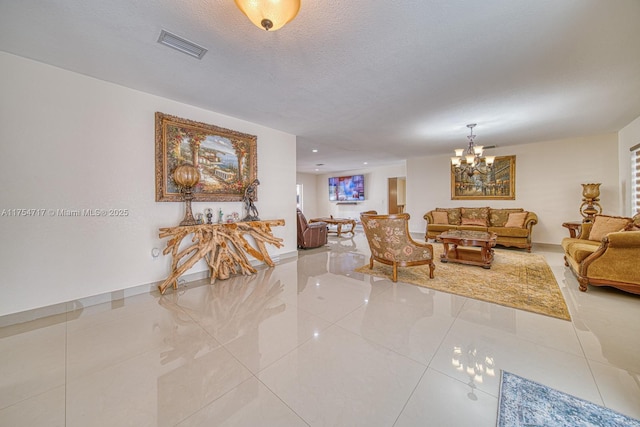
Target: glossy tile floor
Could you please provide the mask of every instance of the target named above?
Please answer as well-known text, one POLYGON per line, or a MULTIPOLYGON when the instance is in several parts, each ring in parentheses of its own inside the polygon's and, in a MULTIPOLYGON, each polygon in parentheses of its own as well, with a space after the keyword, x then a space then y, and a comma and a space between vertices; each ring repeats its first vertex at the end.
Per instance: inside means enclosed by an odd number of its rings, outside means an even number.
POLYGON ((588 293, 579 293, 576 280, 564 266, 559 248, 548 246, 533 250, 546 256, 563 291, 573 319, 569 322, 352 272, 368 261, 368 246, 361 233, 352 239, 332 237, 328 247, 301 252, 299 257, 250 277, 238 277, 209 286, 206 281, 192 283, 166 295, 141 295, 101 305, 79 308, 69 313, 0 329, 0 426, 494 426, 496 421, 500 369, 506 370, 640 419, 640 297, 608 289, 591 287, 588 293))

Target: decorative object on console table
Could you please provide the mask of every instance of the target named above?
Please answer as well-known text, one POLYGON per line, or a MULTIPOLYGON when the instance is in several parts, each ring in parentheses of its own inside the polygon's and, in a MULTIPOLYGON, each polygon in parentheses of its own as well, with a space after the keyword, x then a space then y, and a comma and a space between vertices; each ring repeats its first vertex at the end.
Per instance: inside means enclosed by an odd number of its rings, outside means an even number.
POLYGON ((600 190, 599 188, 602 183, 589 183, 585 184, 582 184, 583 188, 583 201, 580 207, 580 212, 583 217, 583 222, 593 222, 595 215, 602 213, 602 208, 599 202, 600 190))
POLYGON ((205 258, 209 268, 212 283, 217 279, 227 279, 232 274, 241 274, 246 275, 253 274, 257 271, 249 262, 247 254, 272 267, 274 263, 266 250, 266 244, 270 244, 278 248, 283 246, 283 239, 273 236, 271 226, 284 226, 284 219, 244 222, 225 224, 208 224, 182 227, 160 228, 159 238, 170 238, 163 252, 164 256, 170 252, 172 256, 172 271, 168 278, 158 287, 162 295, 171 283, 176 290, 178 278, 201 259, 205 258), (181 250, 180 246, 183 240, 192 242, 191 245, 181 250), (247 235, 253 238, 256 248, 252 247, 245 237, 247 235), (184 239, 193 234, 191 239, 184 239))
POLYGON ((200 175, 198 169, 190 165, 181 165, 174 170, 173 179, 180 190, 183 194, 183 198, 186 205, 186 209, 184 219, 181 221, 180 226, 196 225, 197 221, 193 216, 191 204, 193 197, 193 187, 199 183, 200 175))
POLYGON ((181 164, 191 164, 200 170, 201 179, 193 195, 193 200, 214 202, 243 201, 243 191, 257 176, 257 137, 227 129, 155 112, 155 157, 156 202, 173 202, 182 200, 177 187, 168 173, 181 164))
POLYGON ((241 221, 259 221, 259 214, 257 209, 254 204, 257 194, 257 186, 260 185, 260 181, 256 178, 245 190, 243 201, 246 212, 246 216, 241 221))

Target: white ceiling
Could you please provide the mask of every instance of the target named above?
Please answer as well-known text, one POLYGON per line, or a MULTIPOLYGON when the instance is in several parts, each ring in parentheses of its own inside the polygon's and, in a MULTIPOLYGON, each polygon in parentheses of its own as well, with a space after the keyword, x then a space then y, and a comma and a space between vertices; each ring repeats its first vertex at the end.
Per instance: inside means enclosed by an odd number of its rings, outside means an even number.
POLYGON ((450 153, 454 148, 466 146, 467 123, 476 123, 477 144, 504 146, 586 135, 615 132, 640 115, 640 0, 304 0, 298 17, 278 32, 267 33, 252 25, 230 0, 0 0, 0 50, 298 135, 297 171, 319 173, 345 170, 396 163, 413 156, 450 153), (155 42, 163 28, 209 49, 201 61, 155 42))

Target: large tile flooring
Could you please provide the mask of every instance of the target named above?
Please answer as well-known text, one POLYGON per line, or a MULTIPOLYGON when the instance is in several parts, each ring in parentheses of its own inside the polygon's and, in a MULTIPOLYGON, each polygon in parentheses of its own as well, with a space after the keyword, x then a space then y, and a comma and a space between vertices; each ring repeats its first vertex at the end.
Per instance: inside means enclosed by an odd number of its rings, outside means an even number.
POLYGON ((299 258, 262 270, 254 277, 237 277, 211 285, 206 281, 192 283, 166 295, 145 294, 0 329, 0 425, 5 426, 416 426, 494 426, 496 421, 500 370, 503 369, 640 419, 640 297, 609 289, 591 287, 587 293, 579 292, 576 280, 564 266, 559 248, 548 246, 533 249, 547 258, 565 295, 573 320, 569 322, 352 272, 368 261, 368 246, 361 233, 352 239, 332 237, 328 247, 301 252, 299 258))

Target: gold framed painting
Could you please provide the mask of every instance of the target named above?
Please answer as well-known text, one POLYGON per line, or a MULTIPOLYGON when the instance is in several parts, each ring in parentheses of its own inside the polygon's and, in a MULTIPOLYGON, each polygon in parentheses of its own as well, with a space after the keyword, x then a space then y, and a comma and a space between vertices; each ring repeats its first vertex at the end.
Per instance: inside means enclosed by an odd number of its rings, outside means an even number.
POLYGON ((200 180, 193 190, 193 201, 206 201, 223 202, 242 201, 245 189, 257 178, 257 137, 255 136, 211 125, 156 112, 155 117, 155 163, 156 201, 161 202, 183 201, 182 195, 172 176, 176 167, 186 164, 196 166, 200 173, 200 180))
POLYGON ((456 171, 454 167, 451 167, 451 200, 515 200, 516 156, 510 156, 496 157, 492 168, 487 168, 484 160, 475 168, 470 171, 456 171))

